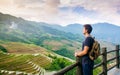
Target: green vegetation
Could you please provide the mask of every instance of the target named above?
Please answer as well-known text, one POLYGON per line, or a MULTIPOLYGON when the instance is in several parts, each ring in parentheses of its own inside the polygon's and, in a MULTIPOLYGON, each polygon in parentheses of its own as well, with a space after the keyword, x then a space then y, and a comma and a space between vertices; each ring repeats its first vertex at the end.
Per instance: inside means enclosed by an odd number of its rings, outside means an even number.
POLYGON ((74 52, 73 50, 70 51, 66 48, 64 47, 59 50, 55 51, 54 52, 63 56, 68 57, 72 59, 75 59, 74 52))
MULTIPOLYGON (((93 70, 93 75, 98 75, 101 71, 102 73, 102 67, 101 66, 93 70)), ((94 61, 94 65, 101 63, 102 61, 102 60, 100 56, 94 61)))
POLYGON ((101 73, 102 71, 102 67, 101 66, 93 70, 93 75, 97 75, 101 73))
POLYGON ((53 70, 51 71, 63 69, 65 67, 73 63, 70 62, 70 61, 64 58, 55 58, 52 62, 48 70, 53 70))
MULTIPOLYGON (((58 58, 56 57, 51 64, 48 69, 49 70, 53 71, 57 71, 62 69, 65 68, 65 67, 70 65, 73 64, 73 63, 68 60, 64 58, 58 58)), ((75 75, 75 69, 71 70, 68 72, 64 74, 66 75, 75 75)))
POLYGON ((95 65, 101 62, 102 62, 102 58, 99 56, 94 62, 95 65))
POLYGON ((7 52, 7 49, 0 45, 0 50, 4 51, 2 52, 7 52))

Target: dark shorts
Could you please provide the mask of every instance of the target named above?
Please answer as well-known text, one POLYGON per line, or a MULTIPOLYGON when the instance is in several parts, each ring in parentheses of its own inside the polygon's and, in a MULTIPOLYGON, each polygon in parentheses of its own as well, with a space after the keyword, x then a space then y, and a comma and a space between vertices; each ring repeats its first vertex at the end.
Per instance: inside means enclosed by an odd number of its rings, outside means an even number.
POLYGON ((90 60, 90 58, 88 57, 83 57, 82 59, 82 63, 83 75, 93 75, 93 71, 94 61, 90 60))

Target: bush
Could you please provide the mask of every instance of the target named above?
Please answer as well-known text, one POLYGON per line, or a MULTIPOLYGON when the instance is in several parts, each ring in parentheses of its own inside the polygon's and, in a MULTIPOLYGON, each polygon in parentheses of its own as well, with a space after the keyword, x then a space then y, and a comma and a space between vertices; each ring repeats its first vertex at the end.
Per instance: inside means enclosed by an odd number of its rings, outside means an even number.
POLYGON ((58 49, 60 50, 54 51, 54 52, 63 56, 73 59, 75 59, 74 52, 75 51, 69 50, 68 49, 63 47, 64 48, 58 49))
MULTIPOLYGON (((53 61, 47 70, 53 71, 57 71, 62 69, 66 67, 67 66, 71 65, 73 63, 68 60, 64 58, 57 58, 53 60, 53 61)), ((75 71, 77 70, 74 69, 72 70, 68 71, 70 72, 65 73, 65 75, 75 75, 75 71)))
POLYGON ((2 52, 7 52, 7 49, 0 45, 0 50, 4 51, 2 52))
POLYGON ((49 68, 49 70, 58 70, 62 69, 67 66, 73 63, 70 62, 70 61, 64 58, 57 58, 55 59, 54 59, 49 68))
POLYGON ((94 66, 95 65, 99 63, 103 61, 102 60, 99 56, 94 62, 94 66))

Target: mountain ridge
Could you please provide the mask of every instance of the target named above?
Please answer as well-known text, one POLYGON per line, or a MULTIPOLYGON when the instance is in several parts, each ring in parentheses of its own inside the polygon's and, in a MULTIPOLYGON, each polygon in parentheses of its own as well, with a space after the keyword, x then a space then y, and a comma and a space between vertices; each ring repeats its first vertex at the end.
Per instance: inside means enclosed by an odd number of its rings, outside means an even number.
MULTIPOLYGON (((120 44, 120 38, 119 40, 120 36, 119 34, 120 30, 120 26, 119 26, 112 24, 104 22, 105 23, 100 23, 92 24, 93 29, 92 34, 94 37, 97 37, 95 38, 103 41, 111 42, 116 44, 120 44), (117 37, 114 37, 115 36, 117 37)), ((60 26, 62 27, 59 26, 59 27, 54 26, 56 27, 52 26, 51 27, 61 30, 68 32, 70 32, 74 34, 78 34, 82 36, 83 36, 82 30, 83 26, 83 25, 76 23, 75 24, 71 24, 64 27, 60 26)))

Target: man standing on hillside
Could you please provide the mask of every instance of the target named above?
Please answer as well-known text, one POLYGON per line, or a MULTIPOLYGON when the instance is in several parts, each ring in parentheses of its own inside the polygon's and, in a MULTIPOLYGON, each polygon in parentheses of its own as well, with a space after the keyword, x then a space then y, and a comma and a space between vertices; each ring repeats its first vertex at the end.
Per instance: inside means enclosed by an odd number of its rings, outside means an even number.
POLYGON ((82 63, 83 75, 93 75, 93 71, 94 61, 89 58, 89 54, 88 54, 92 48, 94 41, 95 40, 91 37, 90 33, 92 32, 92 28, 90 24, 85 24, 83 27, 83 33, 85 37, 85 39, 82 44, 82 51, 76 52, 75 53, 75 57, 82 57, 82 63))

